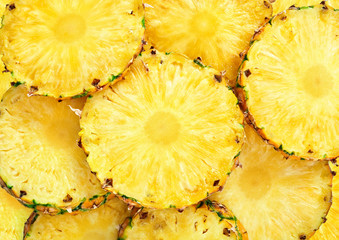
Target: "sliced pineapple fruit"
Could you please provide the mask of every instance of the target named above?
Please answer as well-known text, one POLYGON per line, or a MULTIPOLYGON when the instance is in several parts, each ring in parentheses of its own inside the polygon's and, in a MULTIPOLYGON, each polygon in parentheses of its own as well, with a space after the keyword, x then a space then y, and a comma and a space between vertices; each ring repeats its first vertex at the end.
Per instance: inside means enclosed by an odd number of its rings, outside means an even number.
POLYGON ((333 176, 332 193, 332 205, 328 214, 326 218, 326 221, 315 234, 311 239, 314 240, 335 240, 339 239, 339 175, 338 177, 339 171, 339 167, 337 163, 335 164, 330 164, 334 178, 333 176))
POLYGON ((158 49, 165 52, 176 52, 184 54, 193 59, 200 57, 205 65, 209 65, 220 71, 226 70, 226 76, 231 80, 235 80, 242 57, 242 52, 249 46, 250 40, 255 30, 271 17, 272 11, 271 4, 264 0, 244 0, 240 1, 220 0, 168 0, 164 1, 154 0, 145 0, 146 6, 145 11, 146 19, 145 23, 146 27, 146 39, 149 41, 158 49))
POLYGON ((5 93, 11 86, 11 82, 15 81, 14 80, 12 77, 11 73, 6 70, 4 65, 0 60, 0 100, 5 93))
POLYGON ((79 210, 83 208, 90 208, 94 204, 104 201, 108 196, 101 188, 100 183, 90 170, 86 160, 86 156, 82 149, 78 147, 79 117, 72 111, 79 112, 84 103, 84 99, 75 99, 59 102, 55 99, 39 96, 29 97, 25 87, 21 85, 10 89, 4 96, 0 106, 0 176, 14 195, 20 198, 27 206, 53 213, 65 211, 79 210))
POLYGON ((329 5, 337 10, 339 10, 339 1, 337 0, 328 0, 327 4, 328 2, 328 6, 329 5))
POLYGON ((313 7, 294 8, 275 17, 254 37, 252 46, 249 51, 243 64, 238 84, 239 96, 242 107, 251 122, 262 136, 287 156, 292 155, 297 158, 308 159, 336 159, 339 155, 339 67, 339 12, 328 6, 324 3, 313 7))
POLYGON ((211 193, 217 191, 225 182, 228 174, 234 165, 234 158, 241 149, 243 136, 243 117, 237 105, 237 100, 232 91, 227 88, 223 76, 214 69, 201 66, 202 64, 173 53, 168 55, 158 52, 152 48, 141 55, 131 67, 124 80, 99 93, 94 94, 93 98, 87 100, 81 119, 81 130, 80 134, 84 148, 89 154, 87 160, 92 170, 96 173, 104 188, 117 194, 131 203, 138 203, 144 206, 157 208, 182 207, 196 203, 205 198, 211 193))
POLYGON ((117 79, 124 71, 135 55, 140 53, 144 31, 143 24, 143 8, 141 0, 121 0, 117 1, 77 0, 68 1, 64 0, 17 0, 9 3, 3 19, 3 26, 0 32, 0 53, 4 55, 2 59, 9 70, 13 72, 18 81, 25 82, 32 93, 40 95, 47 95, 60 98, 83 95, 100 88, 108 83, 117 79))
POLYGON ((201 203, 195 206, 188 207, 182 210, 172 209, 144 209, 139 212, 132 218, 128 218, 123 226, 125 227, 120 233, 120 240, 124 239, 125 240, 159 240, 163 239, 170 240, 219 240, 223 239, 244 240, 248 239, 247 234, 240 222, 237 219, 230 211, 223 207, 209 201, 205 203, 201 203))
POLYGON ((131 213, 126 204, 117 198, 115 198, 110 200, 104 205, 88 212, 82 212, 75 215, 65 214, 56 216, 44 215, 39 215, 34 223, 31 225, 30 230, 26 235, 25 240, 44 240, 48 239, 67 240, 82 240, 86 239, 91 240, 108 240, 117 239, 120 226, 127 217, 131 215, 131 213))
POLYGON ((281 12, 286 10, 292 6, 300 7, 317 5, 318 4, 322 1, 320 0, 270 0, 271 4, 272 2, 273 10, 273 15, 275 15, 281 12))
POLYGON ((245 143, 238 160, 238 167, 231 173, 230 177, 227 181, 223 191, 212 195, 210 199, 224 204, 233 211, 248 232, 249 239, 256 240, 298 240, 309 239, 325 220, 328 211, 331 205, 331 185, 332 175, 327 161, 302 161, 294 159, 286 159, 277 151, 271 146, 262 140, 251 127, 247 126, 245 128, 246 137, 245 143))
POLYGON ((27 208, 22 205, 13 197, 3 189, 0 186, 0 217, 1 215, 0 222, 0 239, 7 240, 22 240, 24 236, 24 230, 25 224, 27 220, 33 212, 31 209, 27 208))

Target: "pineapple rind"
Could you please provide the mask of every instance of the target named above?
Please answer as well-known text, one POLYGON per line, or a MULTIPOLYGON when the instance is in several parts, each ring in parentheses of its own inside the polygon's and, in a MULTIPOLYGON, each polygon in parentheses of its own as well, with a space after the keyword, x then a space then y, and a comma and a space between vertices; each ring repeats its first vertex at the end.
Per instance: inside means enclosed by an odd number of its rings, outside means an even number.
POLYGON ((104 205, 96 209, 94 209, 88 212, 83 212, 73 215, 67 213, 63 215, 54 216, 44 215, 39 215, 34 223, 30 225, 30 230, 24 239, 28 240, 32 239, 37 240, 53 239, 64 240, 75 239, 73 240, 88 239, 95 239, 106 240, 117 239, 119 227, 126 217, 130 216, 131 212, 125 203, 116 198, 110 200, 104 205))
POLYGON ((225 207, 210 201, 205 201, 198 204, 181 210, 173 209, 142 209, 131 218, 127 218, 124 223, 119 235, 119 240, 124 239, 125 240, 138 238, 140 240, 157 239, 178 240, 182 239, 189 240, 200 240, 204 239, 213 240, 226 239, 247 240, 248 238, 246 231, 236 217, 227 209, 225 207))
POLYGON ((332 175, 328 163, 324 161, 302 161, 294 159, 286 159, 271 146, 261 139, 261 138, 250 126, 246 125, 245 130, 246 135, 244 146, 238 160, 238 167, 231 174, 224 187, 223 191, 214 194, 209 198, 218 202, 227 205, 242 223, 248 233, 249 239, 257 240, 268 239, 286 239, 290 240, 309 239, 325 220, 331 205, 332 194, 331 193, 332 175), (244 206, 250 206, 250 208, 244 208, 244 206))
POLYGON ((24 236, 24 229, 25 223, 29 217, 33 212, 32 210, 23 206, 13 197, 8 194, 5 190, 0 187, 0 217, 1 215, 0 224, 0 239, 9 240, 22 240, 24 236))
POLYGON ((237 105, 237 100, 231 91, 225 86, 225 82, 218 72, 210 68, 204 68, 180 55, 172 53, 167 55, 151 49, 137 58, 124 80, 99 93, 94 94, 92 98, 87 100, 81 119, 81 130, 80 134, 85 151, 89 154, 87 159, 92 171, 96 173, 104 188, 118 195, 131 204, 157 208, 168 208, 172 206, 180 208, 197 203, 219 189, 226 182, 227 174, 234 166, 234 156, 240 151, 243 135, 243 117, 237 105), (164 127, 157 127, 157 123, 150 125, 146 124, 159 113, 165 114, 168 119, 175 119, 166 122, 164 127), (149 128, 154 132, 153 125, 156 129, 155 135, 164 131, 168 134, 163 139, 156 135, 154 140, 145 129, 149 128), (177 134, 178 138, 168 141, 177 134), (189 177, 187 172, 182 170, 193 172, 189 177), (194 163, 194 159, 204 159, 194 163), (200 146, 198 150, 195 145, 200 146), (173 131, 168 130, 173 127, 173 131))
POLYGON ((19 0, 10 4, 4 15, 4 25, 0 31, 1 35, 0 40, 1 44, 0 51, 4 56, 2 58, 8 70, 13 71, 15 75, 16 81, 25 82, 32 94, 36 95, 51 96, 60 99, 83 96, 95 91, 99 90, 113 80, 118 80, 116 76, 121 77, 142 48, 142 42, 144 31, 142 24, 143 14, 142 0, 133 0, 113 2, 90 0, 83 5, 83 1, 49 1, 19 0), (80 31, 79 27, 68 25, 64 28, 58 29, 64 22, 72 24, 74 16, 79 16, 79 24, 83 24, 83 32, 79 39, 69 42, 64 42, 65 37, 59 39, 56 30, 61 31, 72 36, 72 32, 80 31))
POLYGON ((334 25, 338 23, 339 14, 325 3, 315 6, 293 8, 279 14, 274 17, 254 35, 251 47, 248 51, 242 64, 237 81, 237 93, 241 107, 246 116, 247 121, 254 126, 258 133, 285 156, 303 160, 307 159, 312 160, 335 160, 339 155, 339 131, 335 118, 338 104, 336 91, 339 91, 338 70, 335 64, 338 60, 338 54, 331 53, 338 51, 339 42, 338 38, 331 40, 338 28, 334 25), (326 78, 334 79, 329 85, 328 90, 320 92, 325 97, 319 98, 309 96, 304 88, 300 90, 295 86, 303 75, 292 70, 298 66, 294 61, 285 59, 289 52, 293 55, 300 52, 301 58, 300 63, 320 59, 325 61, 324 67, 328 62, 328 73, 325 67, 326 78), (296 31, 303 30, 303 34, 309 34, 310 29, 325 29, 325 27, 319 27, 326 21, 331 22, 326 25, 327 32, 331 32, 333 36, 329 34, 320 35, 312 34, 313 42, 296 36, 296 31), (273 43, 266 43, 272 34, 278 35, 278 28, 282 25, 294 29, 290 31, 281 31, 279 44, 276 38, 273 43), (320 57, 306 58, 302 55, 315 50, 314 55, 324 50, 320 57), (284 55, 279 54, 279 59, 270 52, 278 46, 284 55), (288 22, 296 17, 305 18, 306 24, 302 24, 300 19, 297 27, 295 22, 288 22), (309 18, 312 13, 316 17, 323 18, 323 21, 316 21, 312 25, 309 18), (318 36, 320 43, 312 49, 308 44, 313 43, 318 36), (285 64, 275 62, 267 63, 261 58, 266 57, 285 64), (288 49, 290 41, 297 47, 288 49), (300 123, 292 130, 288 131, 295 123, 300 123), (284 95, 280 93, 281 89, 289 92, 284 95), (289 123, 291 116, 297 119, 289 123), (297 40, 307 42, 298 44, 297 40), (270 46, 276 42, 277 46, 270 46), (283 68, 287 64, 292 66, 283 68), (311 124, 316 121, 316 126, 311 124), (279 113, 273 114, 280 109, 279 113), (282 80, 287 81, 282 84, 282 80), (286 76, 290 76, 288 80, 286 76))
POLYGON ((70 108, 76 111, 82 108, 85 99, 70 100, 59 102, 55 99, 37 96, 28 98, 25 86, 21 85, 7 91, 0 105, 0 122, 2 127, 0 131, 0 170, 1 184, 13 195, 21 199, 23 204, 36 210, 52 214, 63 213, 67 211, 83 211, 104 203, 111 195, 100 188, 100 183, 91 172, 86 161, 86 156, 77 145, 79 126, 79 118, 70 108))
POLYGON ((273 15, 275 15, 281 12, 286 10, 293 5, 297 7, 306 6, 312 6, 317 5, 322 1, 316 0, 297 0, 299 1, 291 0, 276 0, 276 1, 272 3, 273 9, 273 15))

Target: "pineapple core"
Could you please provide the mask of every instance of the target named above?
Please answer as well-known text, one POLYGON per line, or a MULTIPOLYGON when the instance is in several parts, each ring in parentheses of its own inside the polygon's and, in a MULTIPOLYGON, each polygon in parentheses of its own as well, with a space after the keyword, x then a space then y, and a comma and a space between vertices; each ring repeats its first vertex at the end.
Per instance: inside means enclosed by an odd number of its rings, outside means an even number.
POLYGON ((54 28, 55 35, 58 40, 62 42, 69 43, 73 42, 80 39, 85 35, 86 29, 87 28, 86 23, 83 17, 75 14, 69 14, 59 19, 59 20, 54 28))
POLYGON ((316 65, 311 67, 305 72, 304 78, 300 87, 308 94, 314 97, 315 98, 325 97, 329 90, 333 88, 333 77, 326 67, 323 65, 316 65))
POLYGON ((205 37, 209 37, 213 36, 217 32, 218 26, 218 18, 213 14, 207 11, 203 11, 195 14, 193 16, 190 23, 191 31, 189 32, 196 34, 197 39, 198 38, 205 37))

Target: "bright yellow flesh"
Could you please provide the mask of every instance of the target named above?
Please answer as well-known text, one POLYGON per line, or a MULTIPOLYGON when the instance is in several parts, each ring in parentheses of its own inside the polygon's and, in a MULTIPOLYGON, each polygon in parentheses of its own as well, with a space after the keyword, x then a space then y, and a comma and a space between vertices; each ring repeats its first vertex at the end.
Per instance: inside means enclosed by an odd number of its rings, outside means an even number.
MULTIPOLYGON (((247 236, 243 236, 240 232, 235 229, 235 225, 239 229, 238 223, 240 222, 231 220, 221 219, 216 212, 212 211, 205 206, 197 209, 194 206, 186 208, 182 213, 175 209, 153 210, 144 210, 135 216, 130 224, 126 228, 121 238, 127 240, 160 240, 164 239, 169 240, 219 240, 224 239, 241 240, 247 240, 247 236)), ((222 216, 232 218, 234 217, 230 214, 225 214, 219 213, 222 216)))
POLYGON ((312 240, 335 240, 339 239, 339 178, 338 173, 339 175, 339 169, 338 165, 330 164, 332 171, 336 172, 336 174, 333 178, 332 189, 332 205, 330 210, 326 218, 327 219, 326 221, 315 234, 312 238, 312 240))
POLYGON ((32 210, 29 209, 20 204, 16 199, 8 194, 4 189, 0 188, 0 217, 1 215, 0 222, 0 239, 7 240, 23 240, 24 228, 25 223, 29 217, 32 213, 32 210))
POLYGON ((243 64, 241 80, 248 94, 247 106, 255 121, 257 127, 262 128, 267 138, 291 154, 293 151, 297 156, 311 159, 334 158, 339 156, 339 68, 339 13, 332 9, 324 10, 321 6, 317 6, 312 9, 300 10, 290 10, 276 17, 272 22, 272 26, 268 24, 262 34, 258 36, 258 41, 253 44, 247 56, 249 60, 243 64))
MULTIPOLYGON (((293 5, 298 7, 307 6, 313 6, 318 4, 322 1, 320 0, 276 0, 272 3, 273 9, 273 15, 277 15, 276 14, 286 10, 293 5)), ((336 1, 338 0, 334 0, 336 1)))
POLYGON ((40 215, 32 226, 28 237, 24 238, 27 240, 44 240, 48 239, 63 240, 110 240, 117 239, 118 235, 119 226, 123 223, 124 219, 130 215, 130 213, 127 209, 127 205, 118 199, 114 198, 99 208, 88 212, 83 212, 76 215, 65 214, 56 216, 40 215))
POLYGON ((168 0, 164 1, 154 0, 146 0, 146 37, 158 50, 169 52, 173 51, 184 54, 193 59, 201 57, 204 63, 213 67, 220 71, 226 70, 226 76, 231 80, 235 79, 241 60, 239 54, 245 50, 248 46, 255 29, 265 22, 265 17, 270 18, 272 11, 270 4, 264 4, 264 0, 193 0, 168 0))
POLYGON ((242 124, 242 115, 236 104, 237 100, 231 91, 225 86, 225 82, 219 83, 214 76, 218 72, 210 68, 203 68, 183 57, 175 54, 166 55, 159 53, 155 56, 146 51, 141 57, 137 58, 124 80, 97 94, 86 102, 81 121, 81 135, 84 148, 89 153, 88 160, 92 171, 96 172, 99 179, 105 185, 105 179, 113 179, 113 186, 105 186, 109 190, 138 200, 142 205, 159 208, 167 208, 173 205, 179 208, 196 203, 203 199, 223 185, 229 172, 234 164, 233 158, 241 149, 243 129, 242 124))
POLYGON ((317 229, 323 221, 330 206, 331 194, 331 182, 332 176, 327 162, 317 162, 286 159, 258 136, 252 128, 246 126, 245 130, 246 134, 245 143, 240 155, 239 160, 241 167, 236 168, 231 174, 227 181, 223 191, 212 196, 210 198, 228 206, 243 224, 248 233, 249 239, 256 240, 298 240, 305 235, 307 238, 317 229))
POLYGON ((22 195, 19 191, 24 191, 23 200, 31 203, 34 199, 37 203, 48 204, 53 204, 57 206, 77 206, 83 198, 88 198, 98 194, 104 194, 99 182, 91 172, 86 161, 86 156, 81 148, 77 146, 79 128, 79 118, 71 109, 82 109, 85 99, 69 100, 59 103, 55 99, 43 97, 28 97, 24 85, 16 88, 12 88, 4 95, 4 99, 0 106, 0 167, 0 175, 8 186, 13 186, 12 190, 18 196, 22 195), (68 196, 72 197, 72 201, 64 201, 68 196))
POLYGON ((92 91, 101 86, 107 84, 112 76, 121 74, 132 59, 139 51, 144 32, 142 25, 143 11, 141 0, 121 0, 117 1, 77 0, 43 0, 39 1, 31 0, 17 0, 15 4, 15 9, 6 11, 4 19, 4 26, 1 30, 0 49, 4 55, 3 59, 9 70, 14 71, 15 77, 22 82, 26 82, 29 88, 33 86, 38 88, 37 94, 43 95, 47 94, 54 97, 70 97, 86 91, 92 91))
POLYGON ((15 81, 14 80, 10 72, 3 72, 5 71, 5 67, 4 65, 0 60, 0 100, 5 93, 11 86, 11 82, 15 81))
POLYGON ((337 0, 328 0, 328 2, 327 2, 329 6, 330 6, 336 9, 339 9, 339 1, 337 0))

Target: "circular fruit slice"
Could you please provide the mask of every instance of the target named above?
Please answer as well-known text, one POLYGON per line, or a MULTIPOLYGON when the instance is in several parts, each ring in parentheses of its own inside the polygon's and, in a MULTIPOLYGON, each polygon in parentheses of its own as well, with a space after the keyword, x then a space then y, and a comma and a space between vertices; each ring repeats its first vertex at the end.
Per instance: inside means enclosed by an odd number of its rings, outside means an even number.
POLYGON ((238 84, 239 96, 242 107, 251 122, 262 136, 287 156, 293 155, 297 158, 312 159, 336 159, 339 155, 339 94, 339 37, 339 12, 323 4, 314 7, 302 8, 294 8, 274 17, 254 38, 254 43, 250 49, 243 64, 238 84))
POLYGON ((327 216, 325 220, 327 220, 325 222, 315 234, 312 238, 312 240, 334 240, 339 239, 339 177, 338 175, 339 171, 339 167, 336 162, 336 164, 330 164, 334 178, 333 176, 332 192, 333 196, 332 197, 332 205, 327 216))
POLYGON ((248 233, 249 238, 253 240, 272 239, 283 239, 296 240, 309 239, 325 220, 328 211, 331 205, 331 185, 332 175, 327 162, 303 161, 292 159, 286 159, 278 152, 260 138, 252 128, 246 125, 245 129, 246 137, 245 143, 238 160, 241 167, 236 168, 231 174, 222 192, 217 193, 210 198, 228 206, 243 224, 248 233))
POLYGON ((271 4, 264 0, 244 0, 240 1, 222 0, 168 0, 164 1, 154 0, 145 0, 146 12, 146 37, 158 50, 166 52, 175 52, 184 54, 193 59, 200 57, 205 65, 209 65, 220 71, 226 70, 226 76, 231 80, 235 80, 242 58, 242 52, 247 49, 254 31, 258 28, 270 18, 272 13, 272 9, 271 4))
POLYGON ((237 105, 237 100, 233 94, 226 86, 224 78, 216 71, 210 68, 204 68, 183 56, 175 54, 165 55, 151 48, 135 61, 124 80, 99 93, 87 101, 81 119, 81 135, 84 148, 89 154, 87 160, 106 190, 112 191, 125 199, 148 207, 163 208, 174 207, 181 208, 185 206, 194 204, 205 198, 211 193, 216 191, 225 183, 226 179, 234 164, 234 158, 241 149, 243 134, 243 117, 237 105))
POLYGON ((84 99, 76 99, 59 102, 54 99, 40 96, 28 97, 26 89, 23 85, 11 88, 4 96, 0 106, 0 176, 14 195, 21 198, 27 206, 54 213, 67 210, 79 210, 83 208, 87 208, 104 200, 109 195, 101 196, 105 194, 94 174, 92 174, 86 161, 86 156, 81 148, 77 146, 79 127, 79 118, 72 110, 79 112, 84 103, 84 99))
POLYGON ((271 0, 273 8, 273 15, 275 15, 281 12, 286 10, 292 6, 301 7, 309 6, 313 6, 318 4, 322 1, 316 0, 277 0, 271 0))
POLYGON ((125 229, 120 232, 120 239, 130 240, 129 239, 147 240, 152 239, 156 240, 160 239, 173 240, 220 240, 222 239, 247 240, 247 234, 241 224, 233 214, 227 209, 209 201, 205 203, 201 203, 195 206, 188 207, 183 210, 169 209, 159 209, 155 210, 148 209, 144 209, 135 215, 132 220, 130 217, 126 221, 124 225, 125 229))
POLYGON ((31 209, 27 208, 22 205, 13 197, 0 187, 0 217, 1 215, 0 222, 0 239, 9 240, 19 240, 23 239, 25 223, 30 216, 33 212, 31 209))
POLYGON ((140 53, 144 31, 143 23, 143 8, 141 0, 127 0, 105 1, 89 0, 85 1, 79 0, 66 1, 54 0, 17 0, 8 4, 3 20, 3 26, 0 32, 0 52, 4 55, 3 60, 8 69, 14 72, 17 81, 25 82, 32 93, 40 95, 48 95, 59 98, 85 95, 89 92, 94 91, 118 78, 124 71, 136 55, 140 53))
POLYGON ((39 215, 36 220, 31 226, 29 231, 24 240, 41 240, 50 239, 67 240, 71 239, 75 240, 92 239, 108 240, 117 239, 120 226, 126 217, 130 216, 130 212, 127 208, 126 204, 118 199, 116 198, 110 200, 104 205, 88 212, 83 212, 73 215, 67 213, 62 215, 55 216, 43 215, 39 215))

